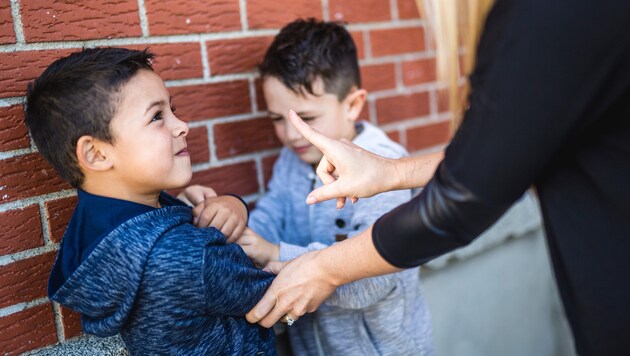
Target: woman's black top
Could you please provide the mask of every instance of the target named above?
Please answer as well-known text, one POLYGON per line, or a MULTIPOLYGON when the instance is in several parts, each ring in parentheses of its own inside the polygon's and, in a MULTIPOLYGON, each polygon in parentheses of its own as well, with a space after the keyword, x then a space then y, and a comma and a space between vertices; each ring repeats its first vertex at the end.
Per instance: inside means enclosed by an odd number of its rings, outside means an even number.
POLYGON ((551 258, 560 292, 576 341, 578 352, 585 355, 630 354, 630 0, 498 0, 488 17, 478 50, 478 63, 471 77, 470 106, 433 179, 419 196, 378 220, 373 229, 373 241, 380 254, 391 264, 401 267, 416 266, 444 253, 469 243, 501 216, 508 207, 533 185, 539 196, 551 258))

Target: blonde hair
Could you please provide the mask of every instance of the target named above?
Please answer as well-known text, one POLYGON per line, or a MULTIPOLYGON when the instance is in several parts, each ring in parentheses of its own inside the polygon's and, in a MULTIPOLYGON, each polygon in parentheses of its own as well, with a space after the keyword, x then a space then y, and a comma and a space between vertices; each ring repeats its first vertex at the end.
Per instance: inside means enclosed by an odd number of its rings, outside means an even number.
POLYGON ((438 81, 447 85, 448 91, 448 104, 452 117, 453 129, 457 128, 461 120, 470 88, 468 79, 463 87, 460 86, 460 77, 469 75, 474 67, 478 42, 485 22, 486 15, 490 10, 495 0, 416 0, 419 9, 423 17, 428 21, 430 30, 435 43, 438 81), (463 46, 465 55, 460 59, 460 50, 463 46))

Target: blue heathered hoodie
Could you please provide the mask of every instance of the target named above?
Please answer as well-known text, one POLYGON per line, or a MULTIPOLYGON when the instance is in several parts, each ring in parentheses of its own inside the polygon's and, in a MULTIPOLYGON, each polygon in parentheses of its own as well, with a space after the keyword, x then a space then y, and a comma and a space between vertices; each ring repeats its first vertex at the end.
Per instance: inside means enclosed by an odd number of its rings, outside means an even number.
MULTIPOLYGON (((295 355, 418 355, 425 356, 434 354, 429 312, 421 293, 418 267, 397 273, 364 279, 339 287, 314 313, 306 314, 288 329, 292 347, 295 355)), ((360 200, 355 204, 348 202, 342 210, 335 209, 335 199, 313 205, 305 205, 305 198, 312 189, 322 185, 311 165, 304 162, 291 150, 283 148, 274 166, 273 173, 266 195, 260 199, 250 217, 249 226, 266 239, 280 245, 280 259, 284 261, 295 258, 307 252, 324 248, 342 239, 349 238, 364 230, 381 216, 411 198, 411 192, 407 190, 391 191, 360 200)), ((359 122, 353 143, 369 151, 388 158, 398 158, 408 155, 403 147, 389 139, 382 130, 366 122, 359 122)), ((383 174, 394 174, 384 170, 383 174)))
MULTIPOLYGON (((49 282, 49 295, 51 299, 81 313, 84 332, 101 336, 110 336, 119 333, 132 355, 275 355, 273 331, 246 322, 243 316, 256 304, 272 281, 273 276, 255 268, 239 246, 235 244, 227 244, 224 236, 216 228, 199 229, 192 225, 191 209, 185 206, 173 205, 143 213, 124 222, 105 235, 91 252, 68 277, 62 274, 64 244, 69 233, 64 236, 49 282)), ((71 222, 71 227, 80 214, 107 212, 83 212, 80 193, 79 204, 71 222)), ((161 198, 175 199, 163 193, 161 198)))

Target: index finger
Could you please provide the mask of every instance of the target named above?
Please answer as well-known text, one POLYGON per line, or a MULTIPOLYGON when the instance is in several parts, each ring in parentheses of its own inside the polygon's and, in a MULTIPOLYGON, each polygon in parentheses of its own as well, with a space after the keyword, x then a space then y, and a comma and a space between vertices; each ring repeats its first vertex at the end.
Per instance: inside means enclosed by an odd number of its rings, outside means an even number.
POLYGON ((271 288, 269 288, 261 299, 245 316, 248 322, 252 323, 257 323, 261 320, 268 315, 275 306, 277 301, 277 297, 271 288))
POLYGON ((294 127, 309 141, 321 151, 326 155, 330 146, 335 144, 336 140, 330 138, 322 134, 303 121, 297 114, 294 110, 290 110, 288 116, 289 120, 294 127))

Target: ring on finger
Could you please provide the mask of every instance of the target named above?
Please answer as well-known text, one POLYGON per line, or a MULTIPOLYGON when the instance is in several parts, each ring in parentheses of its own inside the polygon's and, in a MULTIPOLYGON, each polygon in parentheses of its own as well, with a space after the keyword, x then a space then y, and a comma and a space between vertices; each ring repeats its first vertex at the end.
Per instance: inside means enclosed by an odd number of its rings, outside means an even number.
POLYGON ((286 322, 287 326, 292 326, 297 320, 298 319, 294 319, 287 314, 283 317, 283 321, 286 322))

